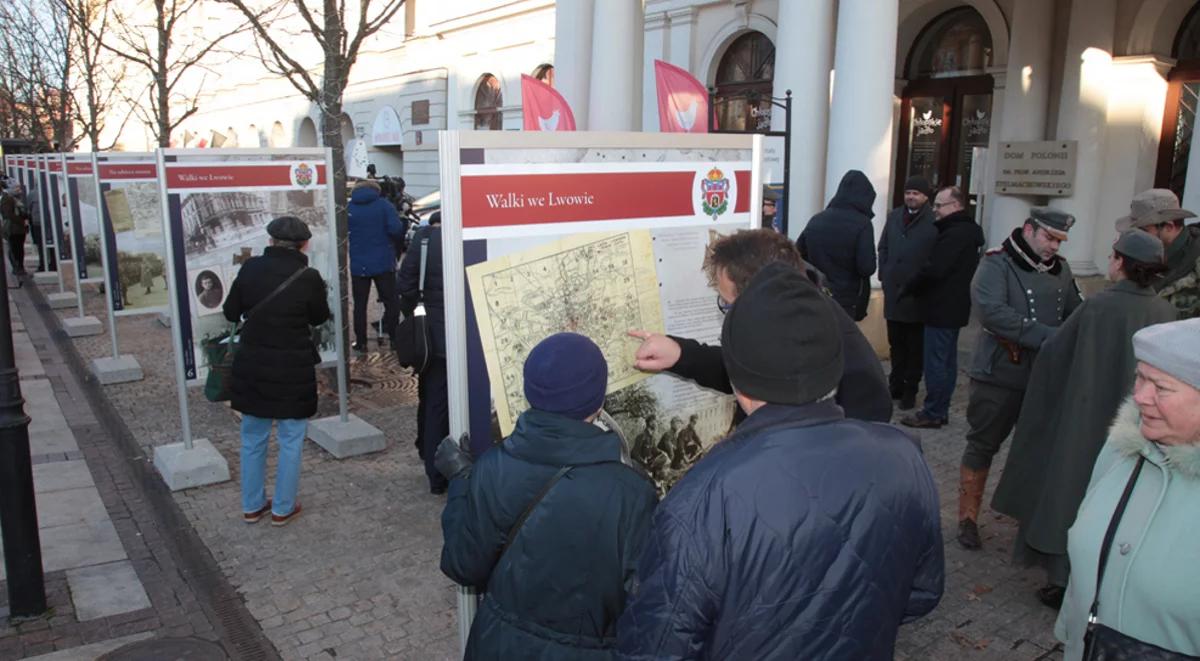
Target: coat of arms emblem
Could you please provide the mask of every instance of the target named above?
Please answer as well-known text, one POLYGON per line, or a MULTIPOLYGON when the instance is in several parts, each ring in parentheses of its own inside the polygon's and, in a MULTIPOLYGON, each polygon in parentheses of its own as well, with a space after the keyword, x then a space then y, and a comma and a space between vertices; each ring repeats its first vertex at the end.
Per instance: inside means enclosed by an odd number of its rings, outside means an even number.
POLYGON ((702 196, 701 194, 702 208, 706 216, 711 216, 714 220, 727 211, 730 187, 730 181, 719 168, 713 167, 701 182, 702 196))
POLYGON ((304 188, 311 186, 315 178, 315 171, 313 167, 306 163, 302 162, 294 166, 292 172, 292 178, 295 185, 304 188))

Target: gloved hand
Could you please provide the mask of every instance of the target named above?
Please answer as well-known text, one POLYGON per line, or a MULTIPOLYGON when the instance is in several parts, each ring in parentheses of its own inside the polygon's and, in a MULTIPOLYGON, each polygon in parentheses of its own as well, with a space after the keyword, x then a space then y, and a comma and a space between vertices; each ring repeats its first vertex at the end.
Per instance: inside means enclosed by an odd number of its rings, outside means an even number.
POLYGON ((469 449, 469 434, 465 431, 457 440, 450 434, 441 441, 436 450, 434 462, 435 467, 446 479, 464 478, 468 476, 473 463, 473 458, 469 449))

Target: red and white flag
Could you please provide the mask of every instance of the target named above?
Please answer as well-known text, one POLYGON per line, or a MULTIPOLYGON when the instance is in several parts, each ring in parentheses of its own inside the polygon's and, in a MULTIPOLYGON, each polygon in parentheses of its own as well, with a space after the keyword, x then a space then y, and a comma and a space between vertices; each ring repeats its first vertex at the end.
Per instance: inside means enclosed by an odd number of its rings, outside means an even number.
POLYGON ((523 129, 529 131, 576 131, 575 119, 567 101, 552 87, 530 76, 522 74, 521 79, 523 114, 523 129))
POLYGON ((701 83, 686 70, 661 60, 655 60, 655 68, 660 128, 661 132, 682 132, 705 133, 709 132, 709 114, 708 91, 701 83))

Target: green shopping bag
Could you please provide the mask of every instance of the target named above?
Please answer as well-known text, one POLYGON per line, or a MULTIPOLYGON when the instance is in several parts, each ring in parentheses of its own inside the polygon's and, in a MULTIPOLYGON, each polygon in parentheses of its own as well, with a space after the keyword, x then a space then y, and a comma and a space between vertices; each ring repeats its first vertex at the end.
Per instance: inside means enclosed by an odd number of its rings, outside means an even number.
POLYGON ((202 342, 202 347, 208 366, 208 372, 204 388, 204 395, 209 401, 216 402, 227 401, 231 399, 233 378, 232 369, 234 358, 239 345, 238 326, 235 321, 227 334, 208 339, 202 342))

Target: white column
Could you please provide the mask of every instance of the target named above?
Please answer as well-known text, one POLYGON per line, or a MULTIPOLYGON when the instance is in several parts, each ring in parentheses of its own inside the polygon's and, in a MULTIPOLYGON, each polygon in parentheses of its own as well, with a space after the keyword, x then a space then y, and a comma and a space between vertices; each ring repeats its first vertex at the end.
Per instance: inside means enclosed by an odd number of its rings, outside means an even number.
MULTIPOLYGON (((995 164, 1005 141, 1035 141, 1044 139, 1047 123, 1052 56, 1051 49, 1054 3, 1043 0, 1016 0, 1013 10, 1009 55, 1006 71, 1001 112, 993 115, 999 117, 999 140, 990 161, 995 164)), ((994 246, 1028 217, 1029 208, 1035 205, 1035 200, 1029 196, 995 194, 991 201, 990 221, 987 231, 989 245, 994 246)))
POLYGON ((878 236, 886 217, 892 161, 892 141, 893 99, 898 22, 898 0, 841 0, 838 13, 834 63, 834 78, 825 175, 825 202, 831 198, 844 174, 849 170, 858 169, 866 174, 876 191, 873 222, 878 236))
POLYGON ((571 106, 578 128, 583 131, 587 127, 592 48, 592 21, 595 0, 557 0, 555 8, 555 86, 571 106))
POLYGON ((658 59, 669 61, 670 36, 669 29, 669 21, 666 12, 656 12, 645 17, 644 26, 644 48, 642 60, 642 97, 644 101, 641 105, 642 131, 655 132, 660 130, 656 100, 657 94, 654 61, 658 59))
MULTIPOLYGON (((779 10, 773 95, 781 100, 789 89, 792 93, 792 119, 791 154, 788 211, 790 237, 796 238, 810 217, 825 206, 825 148, 828 140, 830 71, 833 63, 834 0, 811 0, 807 2, 781 2, 779 10)), ((783 131, 785 127, 785 113, 777 108, 772 111, 772 130, 783 131)), ((890 153, 890 130, 886 142, 890 153)), ((887 109, 891 109, 889 91, 887 109)))
POLYGON ((640 131, 641 119, 643 28, 642 0, 605 0, 594 4, 590 89, 589 94, 588 129, 595 131, 640 131))
POLYGON ((1074 193, 1071 197, 1054 199, 1050 205, 1074 215, 1077 221, 1061 251, 1077 275, 1095 275, 1099 271, 1093 259, 1093 239, 1097 222, 1109 222, 1097 218, 1107 130, 1108 89, 1111 76, 1116 6, 1116 0, 1073 0, 1065 52, 1062 91, 1059 108, 1057 139, 1079 141, 1074 193))
MULTIPOLYGON (((682 68, 692 71, 693 47, 697 16, 697 10, 692 6, 668 11, 669 32, 668 41, 669 62, 682 68)), ((696 75, 701 82, 706 82, 703 75, 696 75)))

